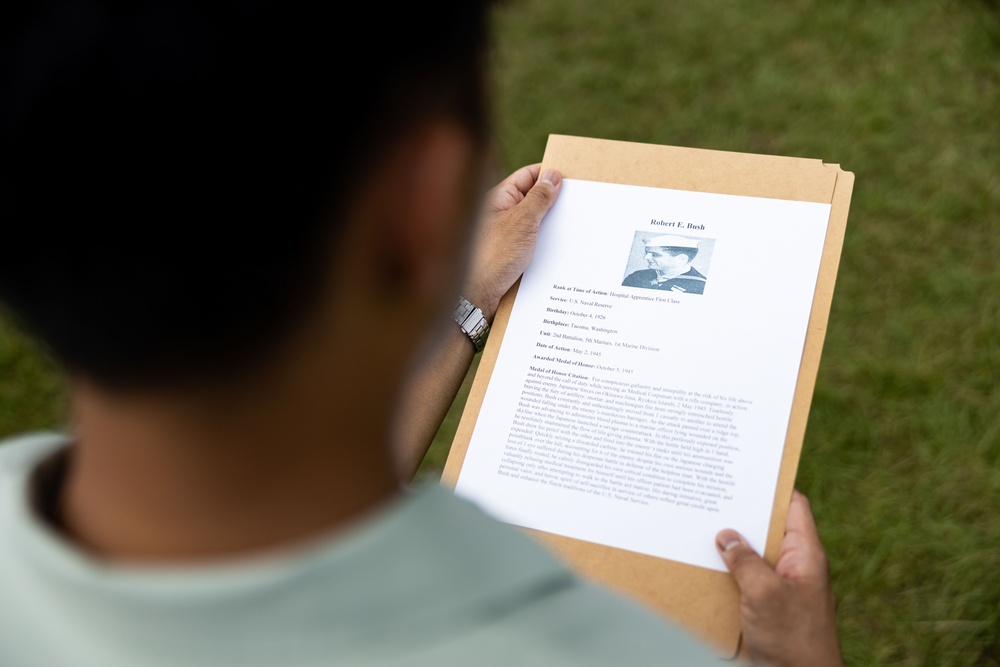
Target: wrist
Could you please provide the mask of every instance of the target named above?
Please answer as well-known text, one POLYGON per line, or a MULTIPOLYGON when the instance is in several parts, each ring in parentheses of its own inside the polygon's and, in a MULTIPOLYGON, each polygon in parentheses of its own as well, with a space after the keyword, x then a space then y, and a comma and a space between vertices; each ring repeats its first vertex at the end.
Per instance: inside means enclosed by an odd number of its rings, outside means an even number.
POLYGON ((451 317, 471 342, 476 353, 481 352, 484 348, 490 332, 490 324, 481 309, 477 305, 463 296, 458 296, 456 306, 451 317))
POLYGON ((479 308, 487 322, 492 326, 502 295, 494 296, 489 295, 487 291, 479 289, 473 286, 467 286, 459 293, 466 299, 479 308))

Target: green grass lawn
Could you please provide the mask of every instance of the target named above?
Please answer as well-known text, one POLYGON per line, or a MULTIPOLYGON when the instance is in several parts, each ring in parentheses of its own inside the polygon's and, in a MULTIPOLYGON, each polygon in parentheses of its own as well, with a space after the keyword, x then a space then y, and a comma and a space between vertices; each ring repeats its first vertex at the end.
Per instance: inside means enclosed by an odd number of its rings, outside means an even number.
MULTIPOLYGON (((623 1, 514 0, 499 11, 496 74, 500 160, 505 170, 539 160, 549 133, 819 158, 855 172, 857 179, 834 302, 799 474, 799 487, 811 498, 833 569, 843 644, 850 665, 1000 665, 1000 315, 1000 8, 987 0, 782 0, 623 1)), ((0 327, 0 436, 63 422, 62 388, 50 365, 20 336, 0 327)), ((422 475, 434 476, 441 468, 462 406, 460 396, 425 463, 422 475)))

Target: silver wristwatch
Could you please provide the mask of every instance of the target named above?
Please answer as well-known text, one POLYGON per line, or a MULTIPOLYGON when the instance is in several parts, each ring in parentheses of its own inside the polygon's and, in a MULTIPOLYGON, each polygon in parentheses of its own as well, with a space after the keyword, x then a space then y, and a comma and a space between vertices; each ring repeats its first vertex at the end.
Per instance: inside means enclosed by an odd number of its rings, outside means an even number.
POLYGON ((477 353, 483 350, 490 330, 490 326, 480 309, 464 298, 459 296, 452 318, 469 337, 472 342, 477 353))

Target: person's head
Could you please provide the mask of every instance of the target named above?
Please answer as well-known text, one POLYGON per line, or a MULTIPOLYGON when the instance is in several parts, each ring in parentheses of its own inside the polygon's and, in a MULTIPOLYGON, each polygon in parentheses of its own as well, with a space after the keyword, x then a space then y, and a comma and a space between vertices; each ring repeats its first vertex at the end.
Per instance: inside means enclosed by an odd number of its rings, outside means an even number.
POLYGON ((660 236, 648 240, 645 245, 644 258, 650 268, 662 272, 674 272, 688 266, 696 257, 698 250, 698 240, 677 236, 660 236))
POLYGON ((363 319, 389 304, 417 322, 364 321, 373 331, 396 326, 398 339, 420 338, 420 316, 440 294, 458 262, 488 136, 485 81, 489 2, 470 0, 404 4, 390 9, 362 2, 344 10, 334 4, 232 0, 225 2, 94 2, 7 3, 0 21, 4 76, 0 96, 0 214, 5 248, 0 266, 0 301, 26 329, 37 335, 70 372, 111 387, 149 387, 231 378, 260 362, 315 313, 319 301, 336 299, 346 318, 363 319))

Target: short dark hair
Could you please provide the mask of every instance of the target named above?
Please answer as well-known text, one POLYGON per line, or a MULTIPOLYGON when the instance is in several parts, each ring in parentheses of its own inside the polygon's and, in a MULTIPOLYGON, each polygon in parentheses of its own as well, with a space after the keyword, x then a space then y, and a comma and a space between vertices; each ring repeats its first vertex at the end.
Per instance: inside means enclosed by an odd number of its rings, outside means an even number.
POLYGON ((140 385, 223 376, 245 366, 290 329, 315 298, 339 215, 369 168, 403 131, 435 114, 458 118, 482 140, 488 135, 485 84, 489 1, 461 0, 383 5, 355 2, 347 12, 333 3, 232 0, 226 2, 118 1, 22 3, 0 10, 3 75, 0 104, 0 213, 5 248, 0 265, 0 299, 26 329, 38 336, 65 367, 109 385, 140 385))

